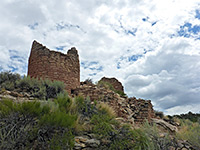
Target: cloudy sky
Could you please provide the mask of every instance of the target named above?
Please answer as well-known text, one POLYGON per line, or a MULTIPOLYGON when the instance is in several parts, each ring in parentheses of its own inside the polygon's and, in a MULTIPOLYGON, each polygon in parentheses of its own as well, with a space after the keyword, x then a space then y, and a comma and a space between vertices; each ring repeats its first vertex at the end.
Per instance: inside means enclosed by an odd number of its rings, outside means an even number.
POLYGON ((200 101, 200 0, 69 0, 0 0, 0 71, 5 71, 10 70, 21 74, 22 75, 27 73, 27 63, 30 52, 32 41, 36 40, 51 49, 66 53, 68 49, 74 46, 79 50, 81 65, 81 81, 90 78, 95 82, 104 76, 118 78, 123 84, 125 88, 125 92, 130 96, 134 96, 138 98, 151 99, 156 110, 164 111, 165 114, 170 114, 185 113, 189 111, 200 113, 200 101))

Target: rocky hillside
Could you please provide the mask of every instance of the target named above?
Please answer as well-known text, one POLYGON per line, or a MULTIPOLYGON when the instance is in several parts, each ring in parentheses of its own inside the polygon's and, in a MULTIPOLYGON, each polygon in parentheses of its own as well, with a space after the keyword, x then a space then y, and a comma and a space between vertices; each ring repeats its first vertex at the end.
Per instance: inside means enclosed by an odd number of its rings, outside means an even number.
POLYGON ((63 149, 79 149, 90 150, 97 149, 102 150, 106 149, 115 150, 123 150, 136 149, 152 150, 199 149, 200 147, 199 135, 200 127, 198 123, 193 123, 187 120, 183 120, 175 119, 171 120, 165 116, 162 119, 155 115, 150 101, 133 98, 129 98, 123 93, 119 93, 113 88, 112 84, 104 82, 100 82, 96 85, 90 82, 82 82, 80 87, 72 91, 72 95, 68 96, 64 89, 62 82, 55 81, 31 79, 28 76, 21 79, 18 75, 8 72, 0 73, 0 145, 0 149, 48 149, 52 150, 63 149))

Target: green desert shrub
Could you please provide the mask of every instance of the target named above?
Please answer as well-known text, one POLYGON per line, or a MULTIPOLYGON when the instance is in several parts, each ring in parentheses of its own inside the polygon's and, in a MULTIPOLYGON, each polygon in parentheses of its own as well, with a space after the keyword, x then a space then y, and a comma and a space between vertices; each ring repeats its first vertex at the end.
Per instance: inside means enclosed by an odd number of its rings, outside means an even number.
POLYGON ((52 112, 48 114, 46 114, 43 116, 42 117, 40 120, 40 124, 43 125, 53 126, 58 127, 65 127, 70 128, 74 127, 77 117, 76 115, 66 114, 65 112, 59 111, 55 111, 57 112, 52 112))
POLYGON ((50 142, 50 149, 53 150, 66 150, 70 149, 69 150, 73 148, 74 146, 74 136, 71 131, 70 131, 59 135, 57 134, 54 135, 50 142))
POLYGON ((127 125, 123 125, 120 129, 115 131, 113 136, 111 137, 111 141, 112 141, 109 147, 109 149, 123 150, 126 149, 134 149, 135 145, 134 146, 134 141, 135 135, 133 130, 131 130, 131 128, 127 125))
POLYGON ((45 80, 41 79, 40 80, 36 78, 30 78, 30 76, 26 77, 25 75, 23 78, 23 79, 17 81, 16 86, 18 91, 21 92, 26 92, 30 94, 32 94, 30 95, 39 99, 44 99, 48 100, 50 98, 56 98, 56 97, 59 93, 63 93, 65 91, 64 88, 65 87, 63 82, 59 81, 53 81, 46 79, 45 80))
POLYGON ((55 81, 51 81, 51 80, 46 79, 42 81, 43 85, 44 87, 45 85, 46 91, 46 99, 52 98, 56 98, 59 93, 63 93, 66 91, 64 90, 65 86, 64 83, 60 81, 56 81, 55 79, 55 81))
POLYGON ((122 97, 126 97, 127 95, 122 91, 115 90, 116 94, 117 93, 122 97))
POLYGON ((177 137, 180 139, 189 141, 192 145, 196 147, 196 149, 200 149, 200 125, 199 123, 195 123, 187 119, 185 120, 186 119, 182 119, 181 122, 181 126, 177 134, 177 137))
POLYGON ((105 148, 104 146, 104 149, 115 150, 126 150, 130 149, 143 150, 154 150, 153 144, 150 139, 143 130, 139 129, 133 129, 127 124, 126 124, 121 127, 116 129, 115 128, 113 132, 112 130, 112 134, 108 137, 106 138, 110 139, 111 143, 105 148))
POLYGON ((68 111, 72 114, 79 114, 77 113, 81 114, 87 106, 85 101, 84 97, 80 96, 76 96, 78 97, 72 98, 70 103, 71 103, 69 110, 71 111, 68 111))
POLYGON ((97 86, 106 88, 107 89, 114 91, 115 90, 113 86, 111 86, 113 85, 108 82, 103 81, 99 81, 97 84, 97 86))
POLYGON ((60 127, 66 127, 70 128, 74 127, 75 124, 77 119, 77 115, 75 113, 74 115, 70 114, 70 110, 72 103, 72 99, 68 97, 67 93, 60 93, 54 101, 54 106, 57 105, 56 110, 54 107, 54 111, 52 111, 49 113, 44 115, 40 120, 40 124, 43 125, 53 126, 60 127))
POLYGON ((25 115, 27 114, 35 116, 41 116, 45 114, 48 114, 50 111, 50 107, 46 106, 48 105, 42 106, 41 107, 41 103, 36 101, 32 102, 24 102, 20 104, 19 105, 19 111, 20 113, 25 115))
POLYGON ((160 111, 155 111, 157 110, 154 111, 156 116, 160 117, 162 120, 164 117, 164 113, 160 111))
POLYGON ((176 143, 173 143, 170 138, 168 133, 165 133, 164 137, 160 137, 160 131, 156 125, 154 124, 149 124, 147 120, 143 125, 143 127, 141 129, 146 135, 150 139, 151 143, 152 144, 150 144, 153 150, 169 150, 167 149, 171 146, 175 146, 176 143))
POLYGON ((185 114, 176 115, 172 116, 169 117, 175 118, 184 119, 188 119, 193 122, 199 122, 200 124, 199 119, 200 121, 200 114, 199 113, 195 113, 189 112, 185 114))
POLYGON ((7 99, 3 99, 0 103, 0 114, 2 117, 7 115, 11 113, 17 112, 23 115, 28 115, 26 114, 34 116, 40 116, 44 114, 46 114, 50 112, 50 108, 46 105, 45 106, 41 106, 40 102, 35 101, 31 102, 26 102, 26 101, 24 102, 16 103, 11 100, 7 99))
POLYGON ((93 128, 93 132, 96 134, 97 134, 101 137, 105 137, 111 135, 114 130, 112 124, 111 125, 110 120, 108 120, 109 117, 101 115, 94 115, 91 121, 92 124, 94 124, 93 128))
POLYGON ((10 100, 8 99, 3 99, 0 103, 0 116, 3 117, 9 114, 14 111, 17 111, 18 108, 17 105, 10 100))
MULTIPOLYGON (((0 103, 0 149, 25 149, 26 145, 30 144, 29 138, 30 140, 33 135, 34 134, 31 134, 37 125, 38 119, 45 114, 48 113, 50 109, 46 106, 41 106, 40 103, 35 101, 31 102, 19 102, 17 103, 7 99, 3 99, 0 103)), ((34 138, 38 137, 37 136, 35 132, 33 139, 34 138)))
POLYGON ((77 104, 78 110, 83 110, 86 106, 85 100, 83 96, 78 96, 76 97, 75 98, 75 103, 77 104))
POLYGON ((109 147, 109 149, 123 150, 125 149, 148 150, 168 150, 169 146, 173 145, 168 136, 166 134, 166 136, 162 138, 159 135, 158 127, 150 125, 148 122, 141 127, 142 128, 133 129, 129 126, 131 125, 124 125, 120 128, 114 131, 110 139, 112 141, 109 147))
POLYGON ((111 138, 112 142, 110 146, 110 149, 122 150, 127 149, 146 150, 155 150, 152 142, 148 135, 146 134, 144 130, 140 129, 132 129, 130 125, 126 124, 119 129, 117 131, 113 137, 111 138))
POLYGON ((17 83, 17 89, 19 92, 23 91, 21 92, 26 92, 30 94, 31 96, 41 99, 45 99, 46 97, 46 87, 42 84, 42 80, 34 79, 36 78, 30 78, 30 76, 27 77, 25 76, 24 75, 23 79, 19 80, 17 83))
POLYGON ((26 92, 30 94, 32 96, 40 99, 44 99, 48 100, 50 98, 56 98, 56 96, 60 93, 66 92, 65 91, 65 86, 63 82, 59 81, 52 81, 48 79, 42 79, 34 78, 30 78, 30 76, 24 76, 22 79, 19 74, 14 73, 10 72, 1 72, 0 75, 0 90, 3 89, 9 90, 11 91, 15 90, 19 92, 26 92))
POLYGON ((91 118, 94 114, 97 114, 97 109, 95 105, 96 104, 92 104, 90 99, 88 96, 85 100, 85 98, 81 96, 79 96, 75 98, 75 102, 77 106, 77 112, 83 116, 84 118, 87 117, 91 118))
MULTIPOLYGON (((77 115, 72 115, 66 112, 66 108, 68 108, 68 104, 62 102, 64 101, 50 101, 44 102, 45 101, 38 102, 40 101, 19 102, 17 103, 7 99, 3 99, 0 103, 0 149, 30 149, 34 147, 37 149, 44 149, 48 148, 53 149, 71 149, 74 144, 74 135, 71 133, 74 129, 77 122, 77 115), (65 107, 59 107, 62 103, 65 107)), ((66 99, 68 100, 69 98, 67 95, 66 99)))
MULTIPOLYGON (((30 138, 31 134, 29 134, 33 129, 32 125, 37 123, 36 119, 33 117, 26 115, 22 115, 16 112, 13 112, 4 117, 1 117, 0 122, 0 149, 25 149, 26 145, 29 143, 30 143, 28 139, 30 138)), ((37 135, 33 137, 37 137, 37 135)))
POLYGON ((115 111, 112 107, 107 104, 102 102, 102 103, 97 104, 97 108, 102 112, 108 115, 109 116, 111 117, 109 118, 115 118, 117 116, 115 111))
POLYGON ((93 126, 93 132, 99 136, 100 137, 106 137, 110 135, 112 135, 113 131, 114 133, 115 131, 114 127, 119 124, 118 123, 115 119, 114 116, 110 115, 110 113, 106 110, 108 109, 103 108, 99 110, 98 109, 98 113, 93 115, 91 119, 91 123, 93 126))
POLYGON ((69 97, 67 93, 60 93, 56 96, 58 97, 54 100, 57 105, 58 103, 59 110, 67 113, 70 111, 70 107, 72 103, 72 99, 70 98, 69 97))
POLYGON ((13 73, 9 71, 10 72, 1 72, 0 75, 0 89, 5 88, 7 90, 14 90, 16 86, 16 81, 20 80, 20 75, 15 73, 13 73))
MULTIPOLYGON (((134 133, 132 133, 134 136, 134 149, 143 150, 143 149, 146 150, 156 150, 151 140, 148 136, 143 130, 139 129, 136 129, 132 131, 134 133)), ((159 150, 161 150, 160 148, 159 150)))

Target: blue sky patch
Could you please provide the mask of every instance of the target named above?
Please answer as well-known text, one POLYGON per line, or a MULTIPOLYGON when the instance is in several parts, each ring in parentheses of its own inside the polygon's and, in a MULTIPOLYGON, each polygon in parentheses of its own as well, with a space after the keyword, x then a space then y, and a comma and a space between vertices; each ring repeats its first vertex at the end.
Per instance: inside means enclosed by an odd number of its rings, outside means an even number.
POLYGON ((117 69, 120 69, 121 68, 120 64, 122 63, 118 62, 117 65, 117 69))
MULTIPOLYGON (((88 69, 95 71, 95 70, 98 71, 102 71, 103 69, 103 67, 101 66, 99 67, 91 67, 88 69)), ((84 69, 85 69, 85 68, 84 67, 84 69)))
POLYGON ((144 22, 148 20, 145 18, 142 19, 144 22))
POLYGON ((196 13, 195 18, 199 19, 200 21, 200 10, 196 10, 196 13))
POLYGON ((11 50, 10 48, 9 53, 15 53, 15 54, 19 52, 16 50, 11 50))
POLYGON ((23 57, 19 56, 10 56, 10 59, 13 60, 11 61, 16 60, 20 62, 24 62, 25 59, 23 57))
POLYGON ((142 18, 142 21, 146 22, 147 20, 148 22, 149 17, 145 17, 147 18, 142 18))
POLYGON ((83 61, 82 63, 81 61, 81 65, 84 69, 88 69, 87 68, 93 71, 103 71, 103 66, 101 66, 100 67, 99 62, 95 61, 87 62, 89 61, 83 61))
POLYGON ((103 67, 101 65, 100 67, 95 70, 102 71, 103 71, 103 67))
POLYGON ((92 67, 88 69, 92 70, 96 70, 96 68, 94 67, 92 67))
POLYGON ((152 23, 152 27, 153 26, 158 22, 156 21, 152 23))
POLYGON ((9 71, 14 72, 18 70, 17 68, 10 65, 7 66, 12 70, 9 71))
POLYGON ((80 26, 79 25, 67 24, 61 23, 57 23, 56 27, 57 31, 58 31, 68 28, 66 29, 72 28, 76 28, 80 29, 80 26))
MULTIPOLYGON (((117 69, 121 69, 122 68, 121 63, 122 61, 131 62, 137 61, 137 60, 143 56, 144 55, 134 55, 130 56, 124 56, 126 57, 122 56, 120 57, 119 60, 116 65, 117 65, 117 69)), ((147 50, 146 52, 148 52, 147 50)))
MULTIPOLYGON (((137 28, 126 29, 123 25, 121 21, 122 20, 119 20, 120 26, 120 27, 123 31, 125 34, 129 35, 136 36, 137 28)), ((120 32, 118 31, 114 30, 118 33, 120 32)))
POLYGON ((89 76, 94 76, 98 73, 91 73, 93 74, 89 74, 89 76))
POLYGON ((145 49, 144 49, 144 54, 146 54, 148 52, 154 51, 150 49, 149 50, 145 49))
POLYGON ((28 25, 29 28, 33 30, 35 30, 35 29, 39 24, 37 22, 31 25, 28 25))
POLYGON ((9 50, 10 56, 10 58, 13 62, 15 60, 20 62, 24 62, 26 59, 24 57, 20 56, 17 50, 9 50))
POLYGON ((194 34, 198 34, 200 31, 200 26, 196 25, 194 26, 190 29, 189 28, 189 32, 193 32, 194 34))
POLYGON ((142 21, 146 22, 151 23, 152 26, 156 25, 157 21, 151 22, 150 20, 149 22, 149 17, 145 17, 147 18, 142 18, 142 21))
POLYGON ((126 34, 129 34, 135 36, 137 34, 134 34, 138 31, 137 30, 136 28, 132 28, 132 30, 125 30, 126 34))
POLYGON ((63 49, 67 46, 59 46, 54 48, 59 51, 65 50, 63 49))
POLYGON ((178 31, 178 35, 181 36, 188 38, 191 37, 191 34, 197 35, 200 31, 200 26, 196 25, 193 26, 192 24, 188 22, 189 23, 186 23, 182 26, 180 26, 180 30, 178 31))
POLYGON ((129 62, 133 61, 137 61, 138 59, 142 57, 142 55, 133 55, 129 57, 128 56, 128 60, 129 62))

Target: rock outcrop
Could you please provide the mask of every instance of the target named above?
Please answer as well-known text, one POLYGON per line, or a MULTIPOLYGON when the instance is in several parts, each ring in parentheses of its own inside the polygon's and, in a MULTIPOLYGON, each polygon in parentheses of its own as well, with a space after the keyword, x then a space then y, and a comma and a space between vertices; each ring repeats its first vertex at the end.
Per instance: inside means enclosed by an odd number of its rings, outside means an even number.
POLYGON ((80 83, 80 68, 78 52, 74 47, 69 50, 68 50, 67 54, 59 53, 61 52, 52 51, 36 41, 34 41, 32 45, 32 47, 29 59, 28 70, 28 74, 30 77, 39 78, 47 78, 52 80, 56 80, 63 81, 65 84, 67 92, 70 94, 72 89, 79 87, 80 83))
POLYGON ((0 100, 5 99, 9 99, 15 101, 31 101, 35 99, 36 98, 32 97, 27 93, 19 93, 14 91, 10 91, 4 90, 6 91, 0 91, 0 100))
POLYGON ((93 149, 97 149, 99 147, 100 143, 100 141, 96 139, 95 140, 92 136, 88 135, 83 135, 85 136, 76 136, 75 139, 75 145, 74 149, 76 150, 83 149, 88 149, 92 150, 93 149))
POLYGON ((170 124, 165 121, 161 119, 152 118, 152 121, 155 123, 168 130, 171 132, 177 132, 178 130, 178 128, 177 127, 172 125, 173 124, 170 124))

